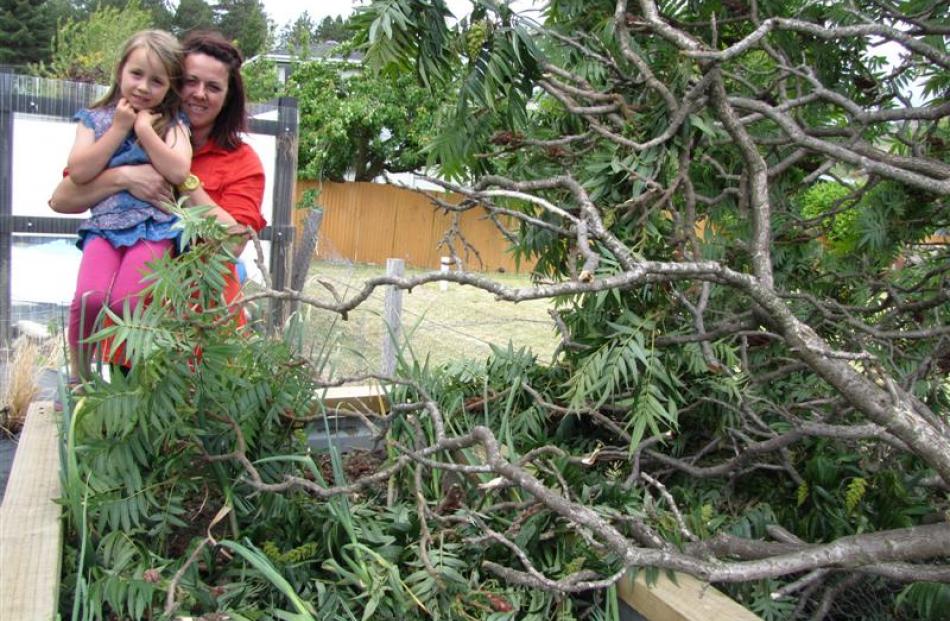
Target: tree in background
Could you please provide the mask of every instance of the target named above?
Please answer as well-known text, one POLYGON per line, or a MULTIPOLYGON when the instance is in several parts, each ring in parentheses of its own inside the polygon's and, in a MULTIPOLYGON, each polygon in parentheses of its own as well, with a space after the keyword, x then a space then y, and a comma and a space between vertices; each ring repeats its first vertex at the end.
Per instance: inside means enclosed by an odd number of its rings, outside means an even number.
MULTIPOLYGON (((169 0, 133 0, 137 5, 151 14, 151 27, 166 30, 171 30, 174 15, 169 0)), ((86 1, 72 2, 76 18, 84 18, 88 17, 101 8, 110 7, 120 10, 124 9, 131 2, 128 0, 96 0, 92 1, 86 1)))
POLYGON ((265 12, 261 0, 221 0, 213 7, 216 17, 216 26, 224 35, 233 40, 245 56, 249 58, 265 51, 269 43, 271 34, 271 23, 265 12))
POLYGON ((357 181, 370 181, 384 172, 401 172, 421 168, 425 162, 425 149, 441 100, 417 85, 411 75, 383 76, 363 71, 359 65, 314 61, 299 66, 290 78, 287 93, 297 98, 300 106, 299 171, 303 177, 341 180, 350 172, 357 181))
POLYGON ((252 62, 243 64, 241 70, 246 92, 247 100, 255 103, 266 102, 284 94, 285 88, 280 82, 276 63, 262 58, 257 58, 252 62))
POLYGON ((51 49, 50 42, 53 36, 57 17, 53 4, 47 0, 1 0, 0 5, 0 64, 11 65, 22 65, 32 62, 41 62, 49 60, 51 49))
POLYGON ((307 60, 309 56, 311 43, 314 39, 314 32, 315 26, 308 12, 305 11, 292 22, 285 25, 282 29, 278 37, 278 46, 287 51, 300 60, 307 60))
POLYGON ((215 27, 215 16, 214 9, 204 0, 180 0, 176 9, 172 22, 172 30, 175 34, 180 36, 191 30, 198 29, 210 29, 215 27))
POLYGON ((351 34, 348 21, 341 16, 331 17, 326 15, 316 27, 314 33, 314 39, 321 41, 327 41, 329 40, 341 42, 345 41, 350 38, 351 34))
POLYGON ((33 66, 32 70, 39 75, 55 78, 109 84, 116 58, 125 41, 135 32, 152 26, 152 15, 135 0, 120 8, 104 6, 94 11, 85 19, 69 18, 61 23, 53 40, 51 61, 33 66))

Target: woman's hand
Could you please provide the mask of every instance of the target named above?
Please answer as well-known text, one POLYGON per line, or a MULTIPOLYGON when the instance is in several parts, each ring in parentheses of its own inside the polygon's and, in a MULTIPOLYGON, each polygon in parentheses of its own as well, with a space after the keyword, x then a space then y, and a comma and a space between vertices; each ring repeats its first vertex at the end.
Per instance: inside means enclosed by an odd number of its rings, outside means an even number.
POLYGON ((165 210, 165 204, 175 202, 173 187, 152 165, 144 164, 142 165, 126 166, 115 169, 121 171, 123 187, 135 197, 149 203, 158 208, 165 210))

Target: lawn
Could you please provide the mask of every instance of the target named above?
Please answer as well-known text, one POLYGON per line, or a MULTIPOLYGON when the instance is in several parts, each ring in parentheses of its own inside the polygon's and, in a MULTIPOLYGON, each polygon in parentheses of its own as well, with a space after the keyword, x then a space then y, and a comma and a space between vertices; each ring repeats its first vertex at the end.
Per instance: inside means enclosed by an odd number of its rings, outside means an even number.
MULTIPOLYGON (((431 283, 403 293, 403 355, 421 361, 427 358, 434 364, 464 358, 483 358, 490 353, 490 345, 528 347, 542 360, 549 360, 558 342, 554 324, 547 311, 551 306, 549 299, 514 304, 496 300, 492 294, 467 286, 449 283, 446 291, 442 291, 439 283, 431 283)), ((379 370, 385 328, 382 320, 385 290, 380 288, 344 321, 337 315, 308 307, 302 311, 306 325, 304 341, 307 353, 313 356, 328 356, 327 371, 336 376, 379 370)), ((305 293, 330 301, 332 296, 315 280, 320 278, 331 282, 340 294, 349 297, 367 278, 385 274, 385 267, 316 261, 312 264, 305 293)), ((510 287, 530 285, 527 275, 505 273, 491 275, 498 281, 510 287)), ((407 269, 407 277, 424 271, 407 269)))

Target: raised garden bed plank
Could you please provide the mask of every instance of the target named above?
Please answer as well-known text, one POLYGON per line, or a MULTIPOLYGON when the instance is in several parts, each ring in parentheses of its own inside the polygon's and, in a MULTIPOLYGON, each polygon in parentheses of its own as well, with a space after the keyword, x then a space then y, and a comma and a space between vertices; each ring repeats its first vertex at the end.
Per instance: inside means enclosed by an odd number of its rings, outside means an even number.
POLYGON ((648 586, 644 576, 644 571, 639 571, 634 579, 629 572, 619 583, 619 593, 621 598, 648 621, 762 621, 761 618, 717 589, 687 574, 675 573, 676 584, 663 571, 655 584, 648 586))
POLYGON ((54 619, 57 611, 63 535, 60 505, 53 502, 61 496, 58 424, 59 416, 50 401, 32 403, 27 414, 0 510, 0 567, 3 575, 0 579, 0 619, 44 621, 54 619))
POLYGON ((388 397, 384 388, 377 384, 362 384, 333 387, 318 391, 318 393, 328 414, 349 411, 371 412, 383 416, 387 413, 389 408, 388 397))

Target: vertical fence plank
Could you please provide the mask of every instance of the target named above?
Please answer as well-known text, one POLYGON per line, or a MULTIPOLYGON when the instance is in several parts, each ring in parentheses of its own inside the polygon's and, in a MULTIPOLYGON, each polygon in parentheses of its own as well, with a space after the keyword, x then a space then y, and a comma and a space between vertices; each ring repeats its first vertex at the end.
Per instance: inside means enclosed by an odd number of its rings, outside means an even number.
MULTIPOLYGON (((294 231, 292 213, 296 179, 298 134, 298 108, 296 98, 280 97, 278 101, 278 125, 275 174, 271 256, 271 266, 274 289, 281 290, 288 286, 294 231)), ((274 300, 272 304, 272 327, 280 327, 286 319, 288 306, 285 302, 274 300)))
POLYGON ((7 343, 11 336, 12 312, 12 177, 13 162, 12 158, 14 121, 13 102, 13 73, 3 72, 0 75, 0 343, 7 343))
MULTIPOLYGON (((396 354, 401 338, 402 290, 389 285, 386 289, 384 304, 384 326, 386 330, 383 335, 381 373, 387 376, 393 376, 396 366, 396 354)), ((402 259, 395 258, 388 258, 386 264, 386 276, 403 277, 405 264, 402 259)))

